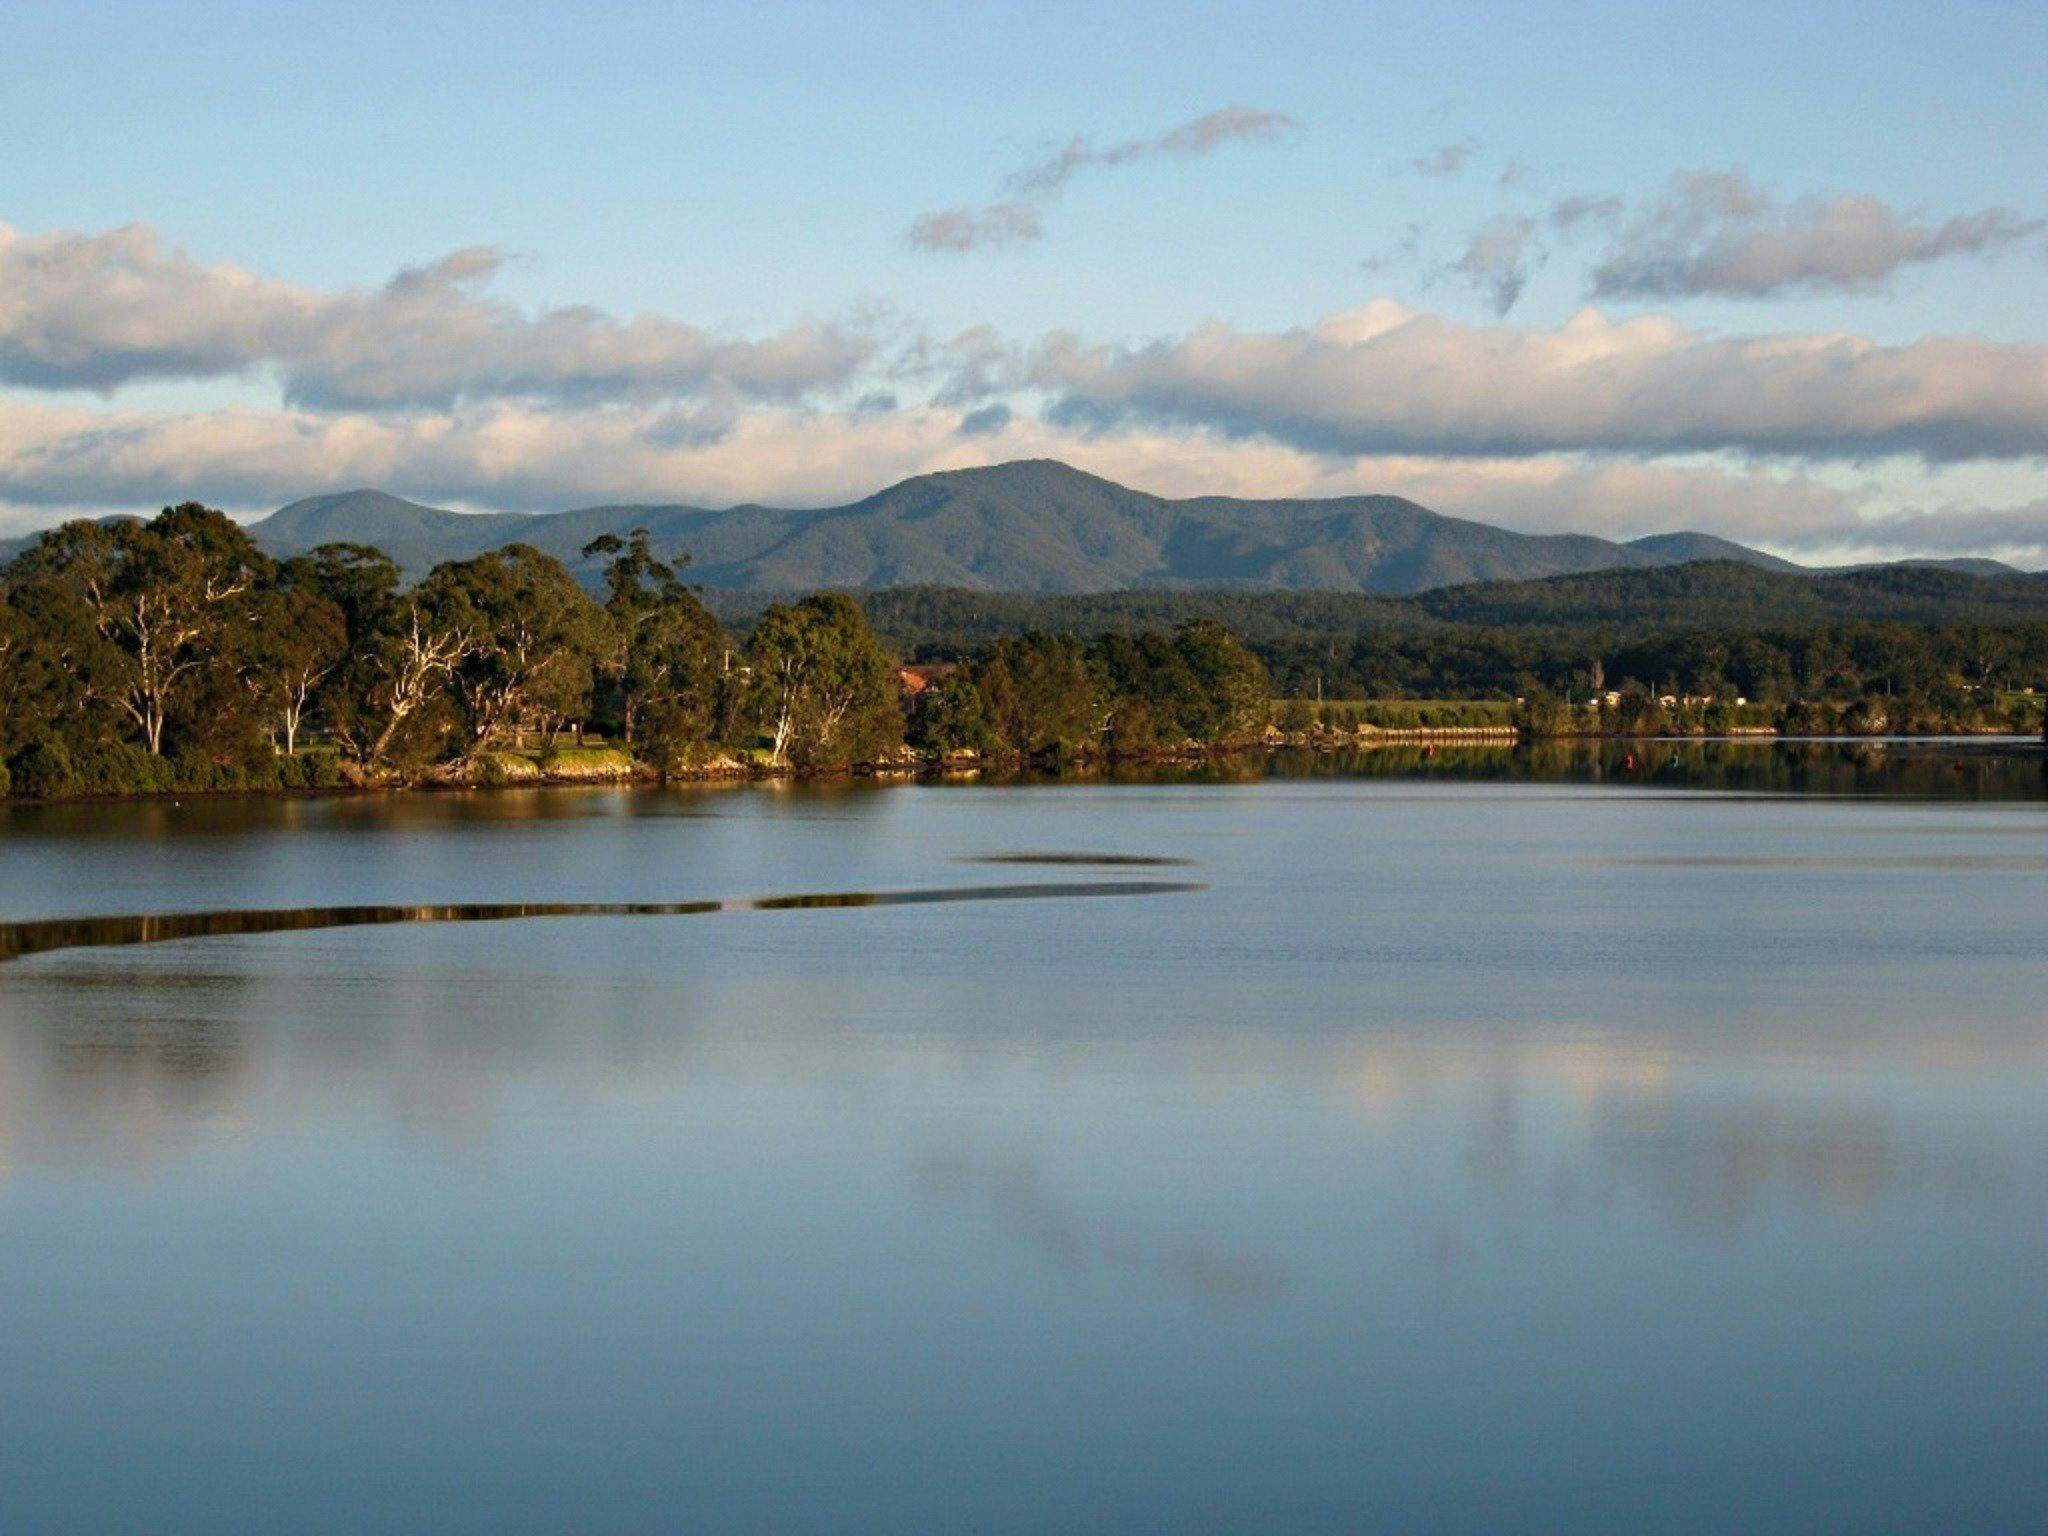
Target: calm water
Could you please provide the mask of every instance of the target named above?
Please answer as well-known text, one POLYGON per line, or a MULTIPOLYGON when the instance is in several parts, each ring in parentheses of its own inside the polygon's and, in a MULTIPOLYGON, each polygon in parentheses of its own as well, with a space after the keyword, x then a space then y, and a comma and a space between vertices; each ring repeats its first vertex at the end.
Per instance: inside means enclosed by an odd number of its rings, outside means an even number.
POLYGON ((1028 785, 610 792, 132 805, 0 812, 0 919, 498 904, 722 904, 718 911, 364 923, 31 953, 0 970, 0 1532, 453 1531, 2042 1531, 2048 1502, 2048 806, 2039 764, 1666 747, 1628 773, 1602 748, 1529 764, 1486 752, 1315 764, 1316 775, 1028 785), (1102 884, 1139 889, 1070 897, 754 907, 752 898, 1102 884))

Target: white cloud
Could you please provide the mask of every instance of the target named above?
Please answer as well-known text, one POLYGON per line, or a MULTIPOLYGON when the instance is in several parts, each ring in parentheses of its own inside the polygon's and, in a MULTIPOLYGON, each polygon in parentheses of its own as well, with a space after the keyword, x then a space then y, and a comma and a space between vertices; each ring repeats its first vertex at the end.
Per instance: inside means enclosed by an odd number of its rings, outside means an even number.
POLYGON ((481 292, 503 265, 498 253, 481 247, 459 251, 429 265, 403 269, 379 290, 325 293, 257 276, 231 264, 205 264, 165 245, 148 226, 134 225, 101 234, 25 234, 0 224, 0 382, 46 389, 77 388, 108 392, 136 382, 275 375, 289 401, 314 407, 437 407, 489 399, 644 400, 726 392, 752 398, 791 397, 844 384, 874 354, 872 339, 843 327, 807 321, 758 341, 725 338, 663 315, 619 318, 582 306, 528 314, 481 292))
POLYGON ((1680 172, 1663 195, 1623 225, 1591 276, 1596 296, 1670 298, 1709 295, 1746 298, 1839 291, 1880 291, 1903 269, 1957 257, 1997 255, 2042 233, 2048 222, 1996 206, 1935 221, 1868 196, 1776 198, 1737 169, 1723 172, 1680 172))
POLYGON ((1812 333, 1723 338, 1691 331, 1660 315, 1615 321, 1589 309, 1553 330, 1467 325, 1381 303, 1368 309, 1369 327, 1344 314, 1286 332, 1245 332, 1214 323, 1182 338, 1139 345, 1091 345, 1067 335, 1048 339, 1019 364, 1023 379, 1060 397, 1059 412, 1075 422, 1172 424, 1270 438, 1318 453, 1500 456, 1580 451, 1656 456, 1709 451, 1841 460, 1903 453, 1935 461, 2048 455, 2048 345, 1937 338, 1889 347, 1852 334, 1812 333))

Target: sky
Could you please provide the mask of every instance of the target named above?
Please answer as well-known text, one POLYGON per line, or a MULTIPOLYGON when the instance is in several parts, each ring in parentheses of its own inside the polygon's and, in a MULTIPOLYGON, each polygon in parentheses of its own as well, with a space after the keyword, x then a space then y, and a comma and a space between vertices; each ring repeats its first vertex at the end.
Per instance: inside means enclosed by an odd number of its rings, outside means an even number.
POLYGON ((459 509, 545 510, 603 502, 829 504, 935 468, 1051 456, 1164 495, 1393 493, 1510 528, 1628 536, 1693 527, 1807 559, 1984 554, 2048 566, 2048 91, 2048 8, 2021 5, 1187 4, 328 5, 16 2, 0 62, 0 533, 196 498, 244 515, 359 484, 459 509))

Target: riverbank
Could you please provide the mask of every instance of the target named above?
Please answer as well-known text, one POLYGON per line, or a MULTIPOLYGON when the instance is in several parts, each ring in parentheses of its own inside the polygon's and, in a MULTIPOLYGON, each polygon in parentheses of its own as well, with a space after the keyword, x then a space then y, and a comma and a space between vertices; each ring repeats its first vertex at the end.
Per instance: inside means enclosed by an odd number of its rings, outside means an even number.
POLYGON ((756 754, 713 753, 660 770, 617 747, 585 745, 537 751, 498 751, 413 772, 366 772, 327 753, 317 772, 291 769, 251 782, 172 783, 144 792, 94 791, 48 796, 9 795, 2 803, 17 805, 364 794, 402 794, 527 788, 734 784, 871 779, 1024 778, 1199 768, 1207 764, 1236 777, 1256 774, 1260 759, 1284 753, 1337 766, 1383 755, 1418 765, 1556 755, 1613 757, 1620 770, 1647 772, 1674 752, 1690 748, 1753 748, 1824 749, 1904 761, 2034 761, 2048 764, 2048 745, 2027 736, 1805 737, 1743 731, 1716 735, 1563 735, 1536 737, 1496 727, 1389 729, 1364 727, 1351 730, 1269 731, 1257 739, 1122 752, 1104 751, 1028 757, 1000 754, 903 752, 871 762, 801 768, 756 754))

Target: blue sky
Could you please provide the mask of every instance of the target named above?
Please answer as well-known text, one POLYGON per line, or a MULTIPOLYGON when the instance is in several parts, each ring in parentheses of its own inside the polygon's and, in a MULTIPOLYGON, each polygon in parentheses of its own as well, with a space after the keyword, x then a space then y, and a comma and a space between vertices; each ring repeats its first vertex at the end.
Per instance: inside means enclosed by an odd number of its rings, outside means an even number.
POLYGON ((2026 6, 1029 5, 1025 6, 771 4, 751 6, 16 5, 0 70, 0 220, 13 234, 15 310, 0 285, 0 521, 31 527, 79 510, 200 494, 246 512, 363 477, 448 505, 550 506, 603 498, 831 500, 939 464, 1047 451, 1167 492, 1313 493, 1385 488, 1509 525, 1635 532, 1697 523, 1788 549, 2048 552, 2041 438, 2024 427, 2044 395, 2044 334, 2048 13, 2026 6), (861 354, 729 378, 722 365, 643 366, 644 336, 624 379, 537 358, 555 329, 505 336, 567 306, 669 321, 708 343, 765 343, 819 327, 861 354), (398 270, 481 247, 494 259, 437 287, 456 332, 416 328, 417 313, 320 319, 312 341, 291 315, 380 290, 398 270), (909 236, 921 216, 1018 204, 1016 180, 1080 140, 1079 169, 1022 201, 1037 237, 963 251, 920 248, 909 236), (1655 353, 1654 376, 1629 375, 1599 422, 1563 421, 1538 396, 1589 389, 1581 347, 1553 343, 1590 302, 1618 333, 1595 349, 1655 353), (1822 384, 1784 376, 1768 341, 1792 336, 1875 350, 1837 407, 1806 409, 1822 384), (438 346, 458 376, 362 388, 362 355, 336 362, 343 330, 359 350, 438 346), (1697 433, 1673 425, 1694 394, 1794 400, 1793 421, 1745 411, 1697 433), (1473 405, 1378 408, 1423 371, 1473 405), (1171 147, 1173 132, 1235 110, 1266 125, 1171 147), (455 341, 485 328, 496 359, 466 377, 455 341), (82 244, 140 224, 151 252, 82 244), (1417 323, 1390 358, 1383 300, 1417 323), (1500 421, 1475 419, 1493 395, 1524 402, 1500 421), (245 313, 230 268, 267 287, 245 313), (1498 239, 1475 272, 1474 236, 1498 239))

